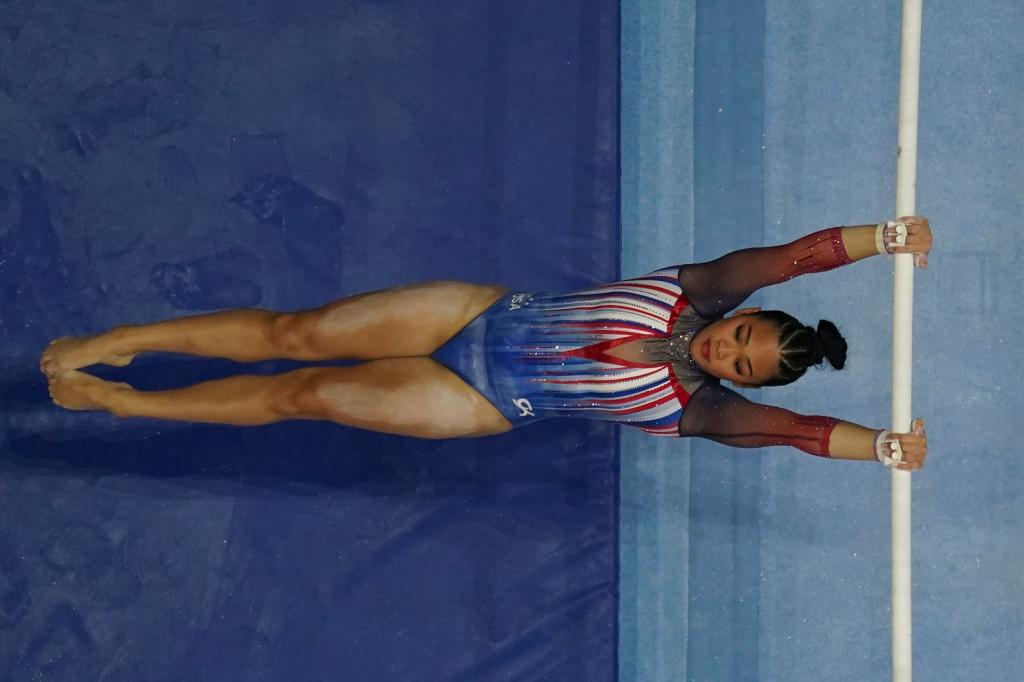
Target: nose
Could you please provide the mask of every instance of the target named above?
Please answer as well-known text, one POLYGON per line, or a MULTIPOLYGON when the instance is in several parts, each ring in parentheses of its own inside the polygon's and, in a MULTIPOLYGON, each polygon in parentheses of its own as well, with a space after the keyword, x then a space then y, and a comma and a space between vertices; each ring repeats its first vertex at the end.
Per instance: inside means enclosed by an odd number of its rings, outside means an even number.
POLYGON ((739 351, 738 348, 732 348, 727 340, 720 340, 718 346, 716 355, 719 361, 722 361, 738 355, 739 351))

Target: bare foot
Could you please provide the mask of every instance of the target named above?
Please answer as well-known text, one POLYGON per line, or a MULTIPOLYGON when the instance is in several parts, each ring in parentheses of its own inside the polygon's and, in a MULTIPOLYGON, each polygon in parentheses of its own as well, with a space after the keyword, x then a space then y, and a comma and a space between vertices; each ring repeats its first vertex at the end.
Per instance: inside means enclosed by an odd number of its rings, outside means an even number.
POLYGON ((109 334, 102 334, 93 336, 73 337, 62 337, 52 341, 42 355, 40 363, 41 371, 51 377, 65 371, 77 369, 98 363, 119 366, 126 366, 134 359, 135 354, 122 353, 117 351, 109 334))
POLYGON ((133 390, 131 386, 125 383, 113 382, 108 382, 88 374, 73 370, 69 370, 50 377, 49 384, 49 392, 54 404, 67 409, 76 410, 91 410, 108 409, 108 400, 112 392, 118 390, 133 390))

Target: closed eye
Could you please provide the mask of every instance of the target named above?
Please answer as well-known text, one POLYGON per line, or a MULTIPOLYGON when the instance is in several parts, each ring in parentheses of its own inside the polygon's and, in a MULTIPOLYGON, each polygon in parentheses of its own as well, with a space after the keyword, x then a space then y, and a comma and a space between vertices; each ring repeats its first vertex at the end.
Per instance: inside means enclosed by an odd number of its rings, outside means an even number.
MULTIPOLYGON (((738 375, 743 376, 741 371, 739 362, 737 361, 735 365, 735 369, 738 375)), ((740 339, 740 327, 737 327, 735 333, 735 338, 738 343, 740 339)))
MULTIPOLYGON (((749 346, 752 334, 752 330, 749 326, 745 326, 747 330, 746 343, 749 346)), ((749 374, 745 376, 752 376, 753 372, 752 364, 748 357, 748 364, 749 374)), ((738 375, 744 376, 740 369, 739 362, 736 362, 735 368, 738 375)), ((739 341, 741 328, 737 326, 735 336, 736 340, 739 341)))
MULTIPOLYGON (((748 324, 747 329, 747 345, 749 348, 752 338, 752 328, 748 324)), ((748 365, 749 376, 752 376, 754 372, 753 371, 752 363, 748 357, 747 361, 748 365)))

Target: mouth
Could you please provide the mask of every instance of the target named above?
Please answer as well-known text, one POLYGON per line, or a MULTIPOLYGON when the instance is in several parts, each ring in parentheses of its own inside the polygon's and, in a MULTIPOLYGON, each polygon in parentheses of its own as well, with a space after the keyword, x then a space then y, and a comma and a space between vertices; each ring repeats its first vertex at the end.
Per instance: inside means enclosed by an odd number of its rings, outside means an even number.
POLYGON ((710 341, 705 341, 701 347, 701 353, 705 360, 710 360, 710 341))

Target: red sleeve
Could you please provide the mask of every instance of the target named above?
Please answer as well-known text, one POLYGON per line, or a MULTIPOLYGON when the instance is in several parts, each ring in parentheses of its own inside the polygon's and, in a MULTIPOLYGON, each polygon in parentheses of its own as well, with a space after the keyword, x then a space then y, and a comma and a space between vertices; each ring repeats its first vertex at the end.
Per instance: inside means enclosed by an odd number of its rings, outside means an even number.
POLYGON ((701 316, 708 318, 720 317, 737 306, 759 288, 786 281, 803 274, 827 271, 853 262, 842 243, 841 226, 817 231, 788 244, 768 247, 751 248, 735 251, 710 262, 681 266, 679 277, 684 294, 701 316))
POLYGON ((755 403, 713 381, 708 381, 698 389, 686 406, 680 424, 680 435, 705 438, 736 447, 749 448, 783 445, 789 445, 816 456, 829 457, 829 442, 832 431, 840 420, 825 416, 804 416, 782 408, 755 403))

